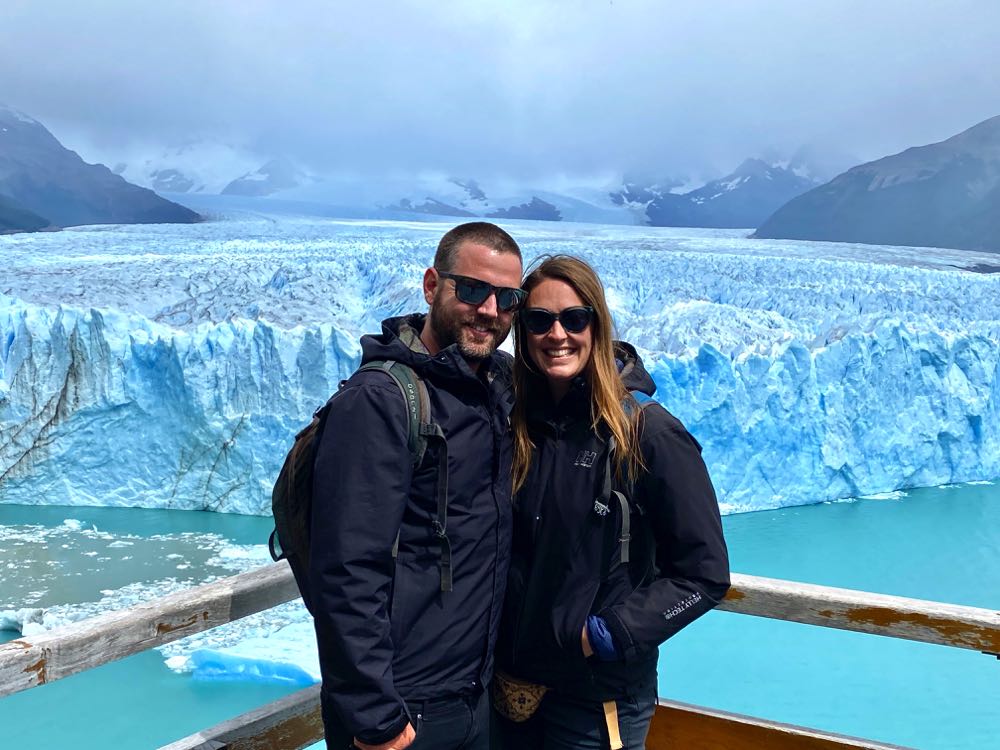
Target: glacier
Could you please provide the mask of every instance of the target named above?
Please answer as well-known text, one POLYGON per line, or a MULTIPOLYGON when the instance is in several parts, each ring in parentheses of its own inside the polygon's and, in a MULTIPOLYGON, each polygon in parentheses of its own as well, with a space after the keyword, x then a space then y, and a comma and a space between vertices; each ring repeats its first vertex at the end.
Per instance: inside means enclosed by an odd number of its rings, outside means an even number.
MULTIPOLYGON (((205 224, 83 227, 59 233, 0 236, 0 503, 161 507, 267 514, 272 482, 295 433, 359 363, 359 335, 378 330, 381 318, 424 308, 419 279, 449 221, 339 220, 303 215, 304 207, 260 200, 251 209, 224 202, 205 224)), ((682 420, 702 444, 724 513, 763 509, 1000 476, 1000 276, 971 272, 978 265, 996 265, 996 256, 947 250, 746 239, 741 231, 504 221, 530 259, 546 253, 570 252, 588 259, 603 277, 620 336, 637 345, 657 385, 657 398, 682 420)))

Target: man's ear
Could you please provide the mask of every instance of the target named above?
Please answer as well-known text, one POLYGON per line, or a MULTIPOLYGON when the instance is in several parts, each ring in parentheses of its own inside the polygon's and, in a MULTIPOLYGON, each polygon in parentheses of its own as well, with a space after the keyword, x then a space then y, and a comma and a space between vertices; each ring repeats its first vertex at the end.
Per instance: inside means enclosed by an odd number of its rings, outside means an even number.
POLYGON ((440 278, 434 268, 426 268, 423 278, 423 289, 425 300, 428 305, 432 304, 439 284, 440 284, 440 278))

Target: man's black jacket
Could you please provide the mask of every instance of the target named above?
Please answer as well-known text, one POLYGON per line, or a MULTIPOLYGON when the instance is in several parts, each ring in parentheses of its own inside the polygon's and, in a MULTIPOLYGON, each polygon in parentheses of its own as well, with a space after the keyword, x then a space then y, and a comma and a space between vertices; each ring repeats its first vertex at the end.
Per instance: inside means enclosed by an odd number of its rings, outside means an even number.
POLYGON ((431 401, 431 418, 442 427, 448 442, 449 498, 447 533, 452 549, 453 591, 441 592, 440 546, 431 526, 436 512, 437 449, 432 441, 418 469, 412 470, 404 400, 397 386, 384 372, 357 372, 334 398, 316 454, 311 535, 310 588, 321 662, 324 722, 342 727, 366 743, 379 744, 401 733, 408 719, 404 702, 480 692, 492 676, 492 655, 499 622, 509 560, 511 527, 510 357, 499 352, 483 364, 477 377, 453 345, 431 357, 418 340, 424 316, 385 320, 382 335, 362 337, 363 362, 392 359, 411 366, 426 383, 431 401), (394 562, 391 550, 399 531, 398 556, 394 562))
MULTIPOLYGON (((634 488, 622 490, 631 495, 629 563, 620 564, 621 507, 615 500, 598 507, 609 450, 606 436, 592 429, 589 385, 579 377, 568 394, 556 405, 543 386, 529 404, 528 427, 535 448, 527 480, 515 499, 515 528, 506 607, 497 655, 498 666, 514 675, 583 698, 603 701, 626 694, 655 677, 658 645, 716 605, 729 588, 728 556, 716 497, 698 445, 681 423, 659 404, 651 404, 640 413, 640 449, 645 466, 634 488), (584 658, 581 641, 583 626, 591 613, 604 619, 622 659, 613 662, 584 658)), ((632 347, 619 343, 616 353, 624 365, 621 376, 627 388, 652 395, 655 386, 632 347)))

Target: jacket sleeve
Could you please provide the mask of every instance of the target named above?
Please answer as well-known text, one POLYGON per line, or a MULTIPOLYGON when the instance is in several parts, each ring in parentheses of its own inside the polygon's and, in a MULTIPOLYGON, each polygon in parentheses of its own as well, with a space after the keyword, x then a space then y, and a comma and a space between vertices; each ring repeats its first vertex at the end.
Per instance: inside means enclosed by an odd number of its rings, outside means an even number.
POLYGON ((637 484, 637 495, 652 527, 658 575, 652 582, 637 589, 622 601, 598 613, 606 622, 616 645, 626 661, 646 653, 716 606, 723 598, 730 585, 728 555, 716 496, 698 444, 678 420, 660 407, 654 406, 644 410, 644 422, 640 443, 646 470, 637 484))
POLYGON ((380 744, 400 734, 408 720, 404 704, 394 686, 392 664, 394 651, 388 614, 394 563, 391 553, 408 499, 412 470, 407 438, 407 416, 400 392, 390 379, 377 373, 366 373, 356 377, 333 400, 315 458, 309 574, 324 693, 324 712, 334 710, 336 721, 365 743, 380 744))

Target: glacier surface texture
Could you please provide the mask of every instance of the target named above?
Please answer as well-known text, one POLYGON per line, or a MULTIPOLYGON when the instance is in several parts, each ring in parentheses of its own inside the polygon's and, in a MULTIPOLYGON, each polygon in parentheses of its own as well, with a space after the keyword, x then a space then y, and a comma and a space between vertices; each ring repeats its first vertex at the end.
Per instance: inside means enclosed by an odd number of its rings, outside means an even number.
MULTIPOLYGON (((163 507, 266 514, 273 480, 295 433, 359 363, 358 338, 388 316, 425 308, 419 283, 440 236, 452 223, 334 220, 270 213, 233 212, 201 225, 86 227, 62 232, 0 237, 0 503, 163 507)), ((637 344, 657 384, 657 398, 684 422, 701 443, 725 512, 747 511, 1000 476, 1000 276, 968 271, 992 257, 944 250, 745 239, 740 231, 511 222, 506 224, 530 259, 544 253, 576 253, 595 265, 606 285, 621 338, 637 344)))

